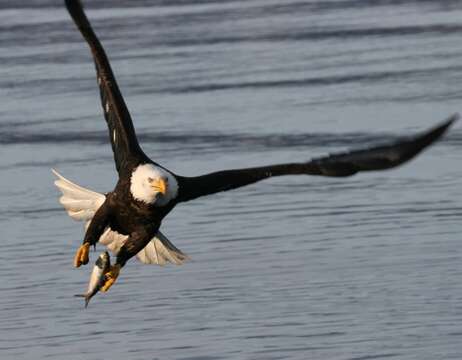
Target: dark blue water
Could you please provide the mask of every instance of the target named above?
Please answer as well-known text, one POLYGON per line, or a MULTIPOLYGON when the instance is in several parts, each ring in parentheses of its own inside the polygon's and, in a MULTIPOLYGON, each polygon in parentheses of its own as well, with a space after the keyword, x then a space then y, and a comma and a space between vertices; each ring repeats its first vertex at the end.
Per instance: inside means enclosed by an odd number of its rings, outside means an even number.
MULTIPOLYGON (((397 170, 359 175, 348 179, 296 177, 280 178, 182 205, 165 220, 162 231, 193 260, 181 267, 144 265, 132 260, 108 294, 97 294, 87 310, 75 295, 85 290, 91 267, 73 269, 71 260, 83 236, 83 225, 70 220, 57 202, 59 192, 53 185, 52 166, 75 182, 101 192, 112 190, 116 177, 90 54, 59 0, 25 0, 0 2, 0 227, 2 234, 0 257, 0 359, 175 359, 202 360, 225 359, 460 359, 462 355, 461 225, 462 207, 462 129, 458 123, 446 138, 413 162, 397 170)), ((394 0, 279 1, 267 0, 227 1, 138 1, 87 0, 88 14, 107 51, 133 117, 143 148, 153 159, 179 174, 194 175, 218 169, 300 160, 425 129, 462 108, 462 2, 394 0)))

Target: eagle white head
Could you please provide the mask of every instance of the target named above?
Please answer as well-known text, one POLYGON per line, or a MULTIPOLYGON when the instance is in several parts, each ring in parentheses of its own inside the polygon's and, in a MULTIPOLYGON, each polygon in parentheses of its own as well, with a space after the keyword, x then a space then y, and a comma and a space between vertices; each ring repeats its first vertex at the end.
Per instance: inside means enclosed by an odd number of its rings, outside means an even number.
POLYGON ((132 195, 136 200, 157 206, 164 206, 177 196, 178 192, 178 184, 174 176, 163 168, 150 164, 141 164, 132 173, 130 181, 130 190, 132 195))

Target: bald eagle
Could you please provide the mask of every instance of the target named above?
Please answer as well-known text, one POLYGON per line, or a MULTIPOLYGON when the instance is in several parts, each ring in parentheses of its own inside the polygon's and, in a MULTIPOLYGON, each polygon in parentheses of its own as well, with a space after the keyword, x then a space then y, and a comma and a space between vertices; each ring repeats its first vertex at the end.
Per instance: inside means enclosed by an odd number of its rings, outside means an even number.
POLYGON ((87 221, 86 231, 83 241, 74 258, 74 265, 78 267, 89 262, 89 247, 99 242, 109 247, 116 255, 116 261, 106 273, 106 280, 102 290, 107 291, 118 277, 121 269, 129 259, 136 255, 142 262, 161 264, 168 262, 181 264, 189 258, 171 243, 159 230, 163 219, 177 204, 215 193, 234 189, 276 176, 291 175, 315 175, 337 177, 350 176, 361 171, 384 170, 403 164, 441 137, 457 118, 457 113, 431 130, 385 145, 335 154, 302 162, 287 163, 249 168, 220 171, 194 177, 180 176, 150 159, 142 150, 138 142, 130 115, 119 89, 107 57, 86 16, 79 0, 65 0, 67 9, 90 48, 96 68, 97 82, 100 92, 102 105, 118 174, 118 181, 114 190, 102 195, 80 187, 59 175, 56 184, 63 193, 61 201, 71 217, 87 221))

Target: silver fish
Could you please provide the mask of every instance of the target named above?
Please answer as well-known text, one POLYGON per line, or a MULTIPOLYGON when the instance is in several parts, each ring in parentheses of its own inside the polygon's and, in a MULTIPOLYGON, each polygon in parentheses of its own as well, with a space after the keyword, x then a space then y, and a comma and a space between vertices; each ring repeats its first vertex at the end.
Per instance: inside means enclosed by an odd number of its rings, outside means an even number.
POLYGON ((110 263, 110 258, 109 254, 106 250, 104 253, 101 253, 96 261, 91 274, 90 279, 88 286, 87 293, 80 295, 74 295, 80 297, 85 297, 85 307, 86 309, 90 300, 100 289, 104 285, 105 281, 105 273, 109 271, 110 263))

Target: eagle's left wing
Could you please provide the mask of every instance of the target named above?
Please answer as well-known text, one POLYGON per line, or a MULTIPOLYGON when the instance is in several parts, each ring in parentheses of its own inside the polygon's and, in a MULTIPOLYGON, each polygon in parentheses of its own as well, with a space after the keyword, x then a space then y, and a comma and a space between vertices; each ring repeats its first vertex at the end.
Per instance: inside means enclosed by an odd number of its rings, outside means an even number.
POLYGON ((274 176, 291 175, 313 175, 335 177, 351 176, 359 172, 367 171, 386 170, 400 165, 410 160, 426 148, 442 137, 451 125, 458 119, 459 115, 455 113, 445 121, 430 130, 410 137, 402 138, 395 142, 389 144, 329 155, 304 162, 279 164, 250 168, 226 170, 195 177, 187 177, 177 176, 179 191, 177 201, 182 202, 223 191, 231 190, 257 182, 274 176))

